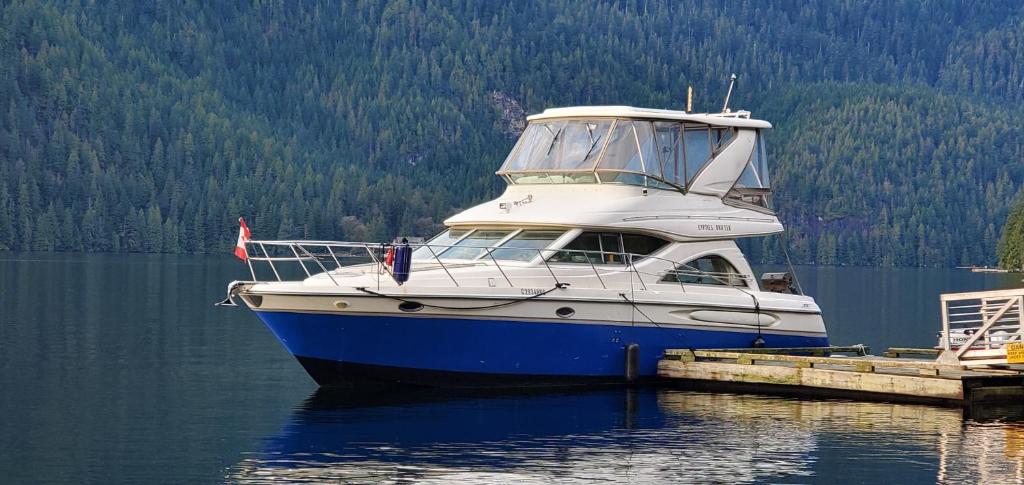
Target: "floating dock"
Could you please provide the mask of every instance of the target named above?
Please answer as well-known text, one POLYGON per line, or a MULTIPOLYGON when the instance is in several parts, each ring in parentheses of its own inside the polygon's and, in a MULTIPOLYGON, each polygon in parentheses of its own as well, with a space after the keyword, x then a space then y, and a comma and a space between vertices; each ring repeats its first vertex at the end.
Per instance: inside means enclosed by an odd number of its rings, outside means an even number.
POLYGON ((1024 288, 940 295, 942 327, 936 348, 891 348, 880 357, 870 355, 864 346, 839 347, 772 349, 667 350, 658 367, 659 376, 680 381, 697 387, 859 399, 922 402, 962 405, 1001 403, 1024 405, 1024 288), (834 354, 853 354, 843 358, 834 354))
POLYGON ((950 405, 967 405, 989 403, 1024 403, 1024 374, 1021 370, 988 368, 980 369, 930 360, 901 357, 907 355, 936 355, 940 351, 929 349, 891 349, 882 357, 868 355, 865 346, 848 347, 770 349, 666 350, 664 359, 659 363, 658 372, 661 377, 677 380, 695 387, 754 392, 908 402, 922 402, 950 405), (831 356, 838 353, 855 354, 841 357, 831 356))

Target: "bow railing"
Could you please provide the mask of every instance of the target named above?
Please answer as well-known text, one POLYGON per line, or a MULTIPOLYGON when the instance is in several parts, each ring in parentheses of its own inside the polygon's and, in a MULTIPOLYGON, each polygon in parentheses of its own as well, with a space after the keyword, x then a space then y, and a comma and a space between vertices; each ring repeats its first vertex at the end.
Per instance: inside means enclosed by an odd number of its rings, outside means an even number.
MULTIPOLYGON (((550 278, 557 286, 570 279, 592 276, 601 289, 648 289, 648 284, 661 281, 668 275, 675 275, 674 281, 684 288, 682 276, 701 276, 707 283, 735 288, 749 294, 746 288, 749 274, 707 272, 680 262, 654 256, 620 252, 565 249, 479 246, 409 243, 414 252, 413 266, 416 271, 440 270, 456 287, 466 286, 468 277, 460 270, 469 267, 493 270, 493 278, 504 282, 510 287, 526 286, 535 287, 537 277, 550 278), (480 255, 471 260, 446 259, 442 253, 453 247, 478 251, 480 255), (494 256, 502 252, 513 251, 529 257, 510 260, 494 256), (522 268, 524 264, 543 270, 524 276, 511 268, 522 268), (569 261, 550 261, 557 254, 566 256, 569 261), (661 265, 640 265, 645 261, 661 261, 661 265), (517 285, 518 278, 529 279, 530 284, 517 285), (648 270, 651 266, 658 268, 654 271, 648 270)), ((261 281, 256 274, 269 272, 275 281, 297 280, 323 274, 333 285, 342 286, 337 277, 348 269, 361 267, 379 276, 390 277, 392 269, 386 262, 388 251, 399 244, 330 241, 252 240, 246 242, 248 268, 254 282, 261 281), (257 272, 259 266, 266 267, 257 272)), ((471 276, 480 278, 479 271, 471 276)))

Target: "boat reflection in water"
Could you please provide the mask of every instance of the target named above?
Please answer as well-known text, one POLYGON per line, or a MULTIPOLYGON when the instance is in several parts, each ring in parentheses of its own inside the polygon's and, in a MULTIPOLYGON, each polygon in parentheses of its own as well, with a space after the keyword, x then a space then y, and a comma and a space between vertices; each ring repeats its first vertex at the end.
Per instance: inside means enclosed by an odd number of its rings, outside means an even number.
POLYGON ((713 394, 661 389, 624 389, 583 391, 445 395, 437 391, 361 395, 321 388, 299 407, 277 435, 266 438, 258 450, 227 471, 230 482, 272 482, 323 479, 359 482, 410 482, 587 483, 603 480, 645 482, 692 481, 729 483, 763 481, 806 482, 844 476, 867 482, 933 483, 937 481, 1002 483, 1021 482, 1024 457, 1024 427, 1017 423, 965 420, 962 410, 924 406, 838 401, 804 401, 785 398, 713 394))

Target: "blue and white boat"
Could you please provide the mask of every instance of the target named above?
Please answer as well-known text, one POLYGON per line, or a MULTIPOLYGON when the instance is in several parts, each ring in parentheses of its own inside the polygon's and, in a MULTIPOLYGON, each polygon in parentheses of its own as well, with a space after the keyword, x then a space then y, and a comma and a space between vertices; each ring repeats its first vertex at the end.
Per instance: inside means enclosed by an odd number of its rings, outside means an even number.
POLYGON ((404 245, 323 241, 248 241, 252 280, 232 282, 228 294, 242 298, 320 385, 373 381, 472 387, 613 382, 656 376, 657 363, 667 348, 827 347, 826 329, 816 302, 790 285, 786 274, 759 283, 735 239, 781 233, 784 227, 769 206, 770 189, 763 133, 772 126, 744 111, 709 114, 610 106, 549 109, 534 116, 497 174, 509 184, 500 197, 447 218, 445 231, 425 243, 404 245), (287 264, 301 268, 298 278, 288 279, 287 264))

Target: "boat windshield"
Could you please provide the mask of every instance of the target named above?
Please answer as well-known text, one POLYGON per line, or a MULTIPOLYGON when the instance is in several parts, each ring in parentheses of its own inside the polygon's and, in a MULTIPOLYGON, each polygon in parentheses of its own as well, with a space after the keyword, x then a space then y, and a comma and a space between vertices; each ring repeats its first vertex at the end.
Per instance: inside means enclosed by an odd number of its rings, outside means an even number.
POLYGON ((461 239, 468 234, 471 230, 467 229, 449 229, 434 237, 423 246, 414 251, 412 257, 415 260, 435 259, 435 256, 445 251, 453 244, 461 239))
POLYGON ((516 231, 509 229, 448 229, 437 236, 413 252, 413 260, 433 260, 436 256, 443 260, 471 260, 480 258, 510 261, 530 261, 539 255, 538 250, 547 248, 564 233, 564 230, 520 230, 516 231), (490 256, 486 255, 490 249, 490 256), (508 238, 514 232, 514 236, 508 238))
POLYGON ((510 182, 517 184, 607 183, 619 183, 668 189, 683 190, 709 160, 735 136, 735 129, 672 121, 654 121, 634 119, 568 119, 531 122, 497 174, 507 176, 510 182))
POLYGON ((509 230, 481 230, 473 231, 455 243, 449 248, 440 253, 441 259, 459 259, 470 260, 475 259, 485 254, 487 248, 493 246, 506 237, 513 231, 509 230))
POLYGON ((557 238, 563 234, 563 231, 555 231, 525 230, 508 240, 497 249, 492 252, 494 258, 500 260, 523 261, 530 261, 541 254, 538 250, 549 247, 557 238))

